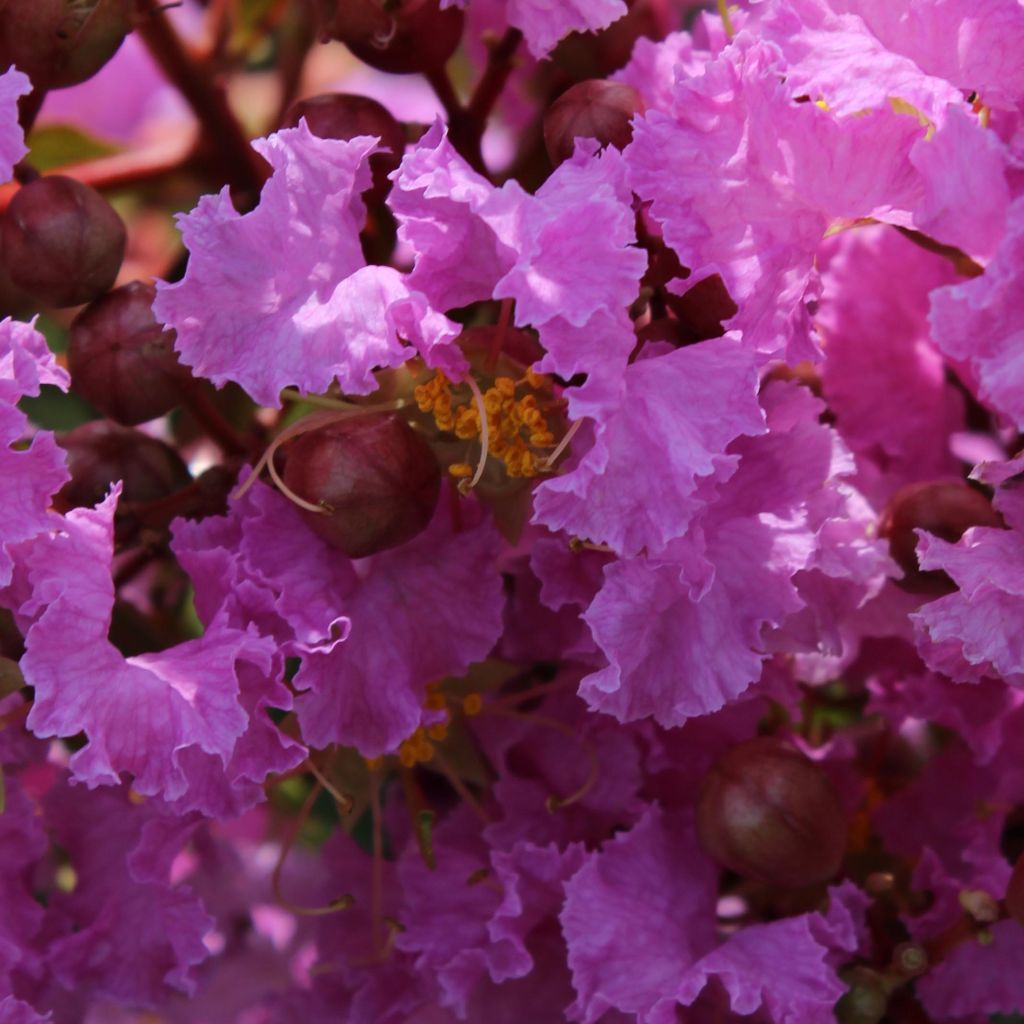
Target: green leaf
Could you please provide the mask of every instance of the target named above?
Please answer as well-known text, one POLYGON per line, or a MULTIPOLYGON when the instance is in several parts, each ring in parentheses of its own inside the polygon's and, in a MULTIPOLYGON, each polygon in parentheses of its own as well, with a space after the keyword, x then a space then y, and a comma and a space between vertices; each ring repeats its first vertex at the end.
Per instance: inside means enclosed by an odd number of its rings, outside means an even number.
POLYGON ((118 147, 89 135, 70 125, 54 124, 33 129, 28 139, 29 152, 27 159, 39 171, 46 172, 77 163, 81 163, 112 155, 120 151, 118 147))

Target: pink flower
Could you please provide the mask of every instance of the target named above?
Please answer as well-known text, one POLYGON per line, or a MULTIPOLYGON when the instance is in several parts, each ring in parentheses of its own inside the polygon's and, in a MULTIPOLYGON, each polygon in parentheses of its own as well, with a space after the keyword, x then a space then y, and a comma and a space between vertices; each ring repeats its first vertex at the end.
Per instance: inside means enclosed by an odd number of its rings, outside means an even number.
POLYGON ((292 766, 302 756, 296 744, 271 739, 274 731, 263 724, 263 706, 269 701, 287 706, 289 693, 271 682, 275 663, 272 643, 215 621, 204 636, 159 653, 126 658, 107 640, 114 594, 110 573, 114 510, 119 488, 97 509, 72 510, 57 533, 36 539, 24 557, 33 593, 19 613, 35 619, 27 633, 22 669, 36 696, 27 724, 37 735, 70 737, 84 731, 89 742, 70 759, 75 777, 90 786, 118 784, 122 772, 131 773, 136 792, 182 801, 184 809, 199 805, 216 814, 221 802, 212 792, 231 786, 222 776, 228 771, 231 782, 262 781, 270 771, 292 766), (252 710, 255 735, 248 738, 250 746, 239 762, 232 760, 251 721, 246 710, 252 710))
POLYGON ((363 136, 346 142, 318 138, 303 123, 253 144, 275 170, 255 211, 239 216, 226 189, 217 196, 205 196, 193 212, 178 218, 184 240, 192 255, 185 279, 175 284, 160 283, 153 311, 177 332, 177 346, 184 362, 219 385, 233 379, 262 404, 280 406, 279 390, 292 385, 305 392, 324 392, 335 379, 349 393, 368 393, 377 387, 371 371, 378 366, 399 366, 418 350, 430 363, 458 372, 465 366, 460 357, 434 354, 459 332, 446 318, 430 309, 423 296, 409 289, 400 273, 388 267, 365 267, 359 237, 366 211, 359 194, 371 184, 368 159, 377 141, 363 136))

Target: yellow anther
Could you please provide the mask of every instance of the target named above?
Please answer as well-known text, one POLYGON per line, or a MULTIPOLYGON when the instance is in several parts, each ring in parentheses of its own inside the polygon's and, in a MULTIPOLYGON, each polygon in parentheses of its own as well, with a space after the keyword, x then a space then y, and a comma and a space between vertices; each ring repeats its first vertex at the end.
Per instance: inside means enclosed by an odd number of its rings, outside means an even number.
POLYGON ((468 478, 472 476, 474 472, 474 467, 466 463, 456 463, 449 466, 448 470, 449 474, 457 479, 468 478))
POLYGON ((440 722, 428 727, 427 732, 429 739, 440 742, 446 739, 449 727, 447 722, 440 722))
POLYGON ((495 387, 505 398, 514 398, 515 394, 516 384, 512 378, 508 377, 497 377, 494 382, 495 387))
POLYGON ((554 435, 547 431, 530 434, 529 443, 535 447, 549 447, 554 445, 554 435))
POLYGON ((528 368, 525 373, 525 378, 530 387, 536 390, 542 390, 546 387, 547 382, 545 377, 535 372, 532 368, 528 368))
POLYGON ((383 763, 383 757, 374 757, 365 759, 365 763, 368 770, 375 771, 381 767, 383 763))
POLYGON ((463 713, 468 716, 474 716, 480 713, 483 707, 483 701, 481 696, 475 692, 464 697, 462 704, 463 713))
POLYGON ((446 698, 443 692, 437 691, 428 692, 427 698, 424 704, 425 708, 432 710, 443 710, 446 706, 446 698))
POLYGON ((485 410, 489 416, 497 415, 501 410, 503 398, 496 388, 490 388, 483 395, 484 406, 485 410))
POLYGON ((523 476, 530 477, 535 476, 537 472, 535 456, 528 450, 522 453, 520 465, 520 469, 523 476))
POLYGON ((536 396, 532 394, 528 394, 521 398, 518 403, 520 409, 524 410, 536 408, 537 406, 536 396))
POLYGON ((433 759, 435 752, 435 748, 433 744, 423 736, 416 746, 416 757, 418 762, 428 762, 433 759))
POLYGON ((399 748, 398 756, 400 764, 404 767, 411 768, 417 763, 417 759, 414 747, 406 741, 399 748))

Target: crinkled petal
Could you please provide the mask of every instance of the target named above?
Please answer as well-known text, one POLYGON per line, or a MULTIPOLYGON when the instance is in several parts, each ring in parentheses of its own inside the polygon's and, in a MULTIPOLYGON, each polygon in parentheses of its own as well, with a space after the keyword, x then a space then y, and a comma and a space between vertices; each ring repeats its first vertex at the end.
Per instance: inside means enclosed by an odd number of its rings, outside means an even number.
POLYGON ((1014 1013, 1024 1007, 1024 972, 1019 968, 1024 959, 1024 927, 1011 919, 990 925, 991 940, 984 943, 968 939, 958 944, 935 965, 917 983, 917 992, 924 1008, 936 1019, 964 1018, 976 1014, 1014 1013))
POLYGON ((627 8, 623 0, 507 0, 507 18, 509 23, 522 31, 529 51, 536 58, 545 57, 563 37, 572 32, 593 32, 606 27, 626 14, 627 8))
POLYGON ((932 294, 930 318, 933 337, 939 349, 949 358, 969 364, 977 378, 979 397, 1018 426, 1024 426, 1024 304, 1019 300, 1024 284, 1024 200, 1024 196, 1013 203, 1008 212, 1005 236, 983 275, 973 280, 937 290, 932 294))
MULTIPOLYGON (((53 835, 67 853, 77 880, 72 892, 54 892, 49 912, 64 924, 61 935, 49 946, 49 966, 63 986, 81 995, 105 996, 121 1002, 146 1007, 159 1007, 173 990, 190 993, 195 989, 194 968, 210 955, 203 938, 214 923, 188 888, 171 886, 166 870, 161 878, 142 880, 134 878, 127 863, 147 824, 160 810, 132 803, 125 789, 90 793, 86 801, 80 792, 65 784, 46 798, 46 818, 53 835)), ((171 850, 167 850, 166 863, 171 861, 171 850)), ((179 842, 186 836, 178 829, 179 842)))
MULTIPOLYGON (((597 312, 619 317, 635 298, 647 263, 646 253, 635 246, 635 222, 621 154, 611 146, 595 156, 591 147, 580 146, 573 158, 562 163, 532 198, 520 191, 520 212, 510 232, 508 223, 497 227, 499 237, 516 252, 515 266, 496 284, 495 297, 516 299, 516 324, 540 326, 557 317, 576 327, 583 327, 597 312)), ((504 189, 515 195, 512 184, 504 189)))
POLYGON ((692 1005, 712 978, 717 978, 726 991, 734 1014, 748 1015, 764 1008, 773 1024, 831 1024, 835 1020, 834 1005, 847 988, 838 977, 830 955, 833 949, 852 950, 856 945, 856 931, 848 913, 840 920, 815 913, 742 928, 720 946, 687 970, 679 984, 677 1000, 684 1005, 692 1005))
POLYGON ((242 216, 233 208, 228 191, 204 197, 194 211, 178 219, 191 258, 185 278, 175 284, 160 283, 154 306, 155 315, 177 331, 177 346, 184 362, 218 385, 235 380, 259 402, 278 407, 280 389, 292 385, 305 392, 323 392, 336 378, 344 390, 360 394, 374 390, 373 366, 397 366, 416 351, 400 342, 400 334, 425 354, 457 334, 457 328, 436 312, 389 267, 365 267, 359 235, 366 212, 359 193, 371 183, 368 161, 377 141, 366 136, 343 141, 315 137, 303 123, 254 144, 275 169, 255 210, 242 216))
POLYGON ((594 1024, 612 1008, 635 1015, 639 1022, 655 1021, 652 1011, 671 995, 681 975, 713 946, 717 870, 696 844, 691 818, 664 813, 653 807, 630 831, 621 833, 592 854, 565 886, 566 898, 560 917, 577 998, 568 1015, 583 1024, 594 1024))
POLYGON ((68 478, 63 452, 49 433, 37 433, 27 448, 11 447, 29 432, 28 419, 14 406, 21 397, 38 395, 42 384, 52 384, 67 389, 68 373, 58 366, 43 337, 31 324, 17 322, 8 318, 0 324, 0 477, 4 482, 4 496, 0 506, 0 588, 11 582, 13 563, 8 546, 31 538, 51 527, 53 518, 48 511, 51 497, 68 478))
POLYGON ((491 223, 481 216, 481 211, 495 195, 495 187, 470 167, 449 142, 444 124, 438 120, 417 145, 407 152, 393 178, 394 185, 387 201, 399 222, 399 239, 411 249, 416 259, 409 279, 412 287, 422 291, 437 308, 444 310, 491 297, 495 284, 510 269, 515 253, 499 239, 491 223))
POLYGON ((14 165, 18 163, 27 152, 18 116, 18 99, 32 91, 32 86, 27 76, 12 66, 4 74, 0 75, 0 181, 9 181, 13 174, 14 165))
POLYGON ((885 109, 841 120, 812 103, 794 104, 782 81, 786 72, 776 49, 742 34, 719 58, 707 64, 702 78, 678 80, 673 117, 656 110, 635 121, 633 141, 625 153, 631 184, 641 199, 654 201, 650 211, 684 264, 694 272, 692 282, 719 273, 740 312, 729 321, 762 352, 788 352, 794 359, 814 356, 802 303, 814 284, 813 256, 827 229, 835 223, 867 216, 907 225, 922 188, 909 159, 909 148, 925 131, 916 118, 885 109), (873 161, 860 159, 870 149, 873 161))
POLYGON ((364 756, 371 757, 392 751, 423 722, 425 684, 451 674, 457 675, 488 654, 501 634, 503 599, 500 577, 495 567, 499 537, 488 523, 455 533, 446 507, 441 507, 430 528, 406 544, 360 562, 359 582, 348 595, 344 610, 352 625, 347 641, 329 652, 313 651, 305 659, 294 681, 297 688, 310 690, 296 702, 305 740, 319 748, 336 742, 357 747, 364 756))
POLYGON ((239 667, 244 661, 269 670, 269 642, 217 623, 203 637, 159 653, 124 658, 107 638, 114 596, 110 573, 114 511, 118 490, 96 509, 81 509, 70 512, 60 533, 37 540, 26 557, 34 593, 23 614, 39 613, 27 636, 22 671, 36 693, 27 726, 38 735, 72 737, 84 731, 89 741, 70 761, 75 776, 89 785, 116 784, 122 771, 132 773, 134 788, 144 795, 160 794, 171 800, 182 796, 190 784, 179 753, 193 745, 219 759, 223 771, 249 721, 239 701, 239 667))
POLYGON ((724 453, 728 444, 739 435, 760 433, 764 427, 756 399, 756 373, 752 358, 729 339, 700 343, 658 358, 639 361, 626 368, 622 404, 611 409, 597 426, 597 441, 570 472, 542 483, 536 492, 534 522, 609 546, 620 553, 633 554, 645 548, 655 553, 683 532, 702 504, 697 495, 699 478, 729 476, 737 459, 724 453))
POLYGON ((949 449, 950 433, 963 428, 963 401, 947 380, 945 361, 930 341, 927 317, 929 292, 957 278, 947 260, 923 250, 887 227, 879 227, 843 233, 823 275, 823 294, 816 320, 824 338, 824 360, 821 372, 825 397, 836 418, 836 428, 854 452, 876 460, 895 483, 932 479, 954 473, 958 469, 949 449))

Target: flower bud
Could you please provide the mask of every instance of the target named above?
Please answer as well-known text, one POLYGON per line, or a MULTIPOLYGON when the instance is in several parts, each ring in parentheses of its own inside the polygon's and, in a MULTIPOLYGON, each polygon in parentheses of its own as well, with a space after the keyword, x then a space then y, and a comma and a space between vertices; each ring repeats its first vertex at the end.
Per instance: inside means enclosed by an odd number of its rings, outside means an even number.
POLYGON ((69 432, 57 436, 58 443, 65 449, 71 478, 58 493, 54 502, 61 511, 76 507, 92 507, 105 497, 113 483, 119 480, 123 482, 121 502, 141 504, 161 500, 192 482, 188 469, 177 453, 165 443, 135 430, 118 426, 107 421, 97 420, 82 425, 69 432))
POLYGON ((285 126, 295 126, 304 117, 310 130, 320 138, 346 140, 361 136, 377 136, 384 150, 371 156, 369 162, 373 177, 372 199, 382 201, 390 188, 389 174, 399 166, 403 155, 406 139, 404 130, 386 108, 376 101, 367 97, 341 93, 319 95, 299 101, 290 108, 285 120, 285 126))
POLYGON ((1018 858, 1010 877, 1005 897, 1006 913, 1020 924, 1024 925, 1024 854, 1021 854, 1018 858))
POLYGON ((57 307, 73 306, 88 302, 107 291, 114 283, 124 255, 126 240, 125 226, 108 202, 95 190, 70 178, 55 175, 41 178, 20 188, 11 200, 0 227, 4 264, 13 283, 27 292, 42 304, 57 307))
POLYGON ((899 583, 905 590, 922 593, 944 592, 954 588, 952 582, 944 572, 936 570, 926 571, 920 569, 916 552, 918 537, 914 530, 922 529, 948 542, 957 542, 967 529, 976 526, 1003 527, 1002 520, 984 494, 962 481, 937 481, 910 484, 897 491, 890 499, 879 520, 879 535, 888 539, 891 556, 904 571, 904 577, 899 583))
POLYGON ((777 886, 800 887, 824 882, 836 874, 844 856, 847 831, 845 817, 836 792, 822 769, 795 749, 775 738, 758 738, 741 744, 724 755, 711 769, 702 784, 697 810, 697 830, 700 843, 714 859, 738 874, 777 886))
POLYGON ((36 88, 51 89, 75 85, 89 78, 102 68, 116 52, 132 26, 132 0, 0 0, 0 67, 5 68, 13 64, 28 75, 36 88))
POLYGON ((173 345, 175 333, 158 324, 151 309, 156 289, 150 284, 136 281, 121 287, 98 299, 77 315, 70 328, 67 355, 73 390, 106 415, 123 425, 132 426, 165 414, 179 403, 181 386, 189 373, 178 361, 173 345))
POLYGON ((610 144, 622 150, 632 139, 632 116, 643 112, 644 104, 639 92, 629 85, 601 80, 588 80, 572 86, 558 98, 545 114, 543 130, 545 145, 552 163, 556 166, 573 155, 576 138, 594 138, 603 146, 610 144))
POLYGON ((420 533, 429 524, 438 500, 441 478, 440 466, 426 441, 402 420, 393 415, 368 414, 344 419, 301 435, 289 447, 283 478, 287 487, 305 501, 325 507, 327 513, 303 512, 312 530, 352 558, 361 558, 400 545, 420 533))
POLYGON ((394 73, 415 73, 439 70, 453 54, 461 39, 464 22, 463 12, 455 7, 440 10, 439 0, 338 0, 332 4, 326 4, 325 28, 328 35, 341 41, 363 62, 379 70, 394 73))

